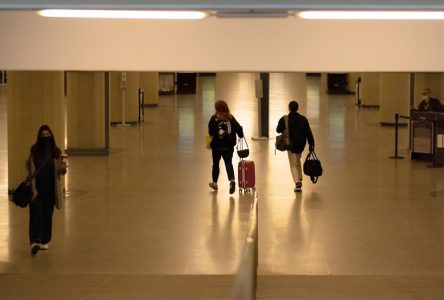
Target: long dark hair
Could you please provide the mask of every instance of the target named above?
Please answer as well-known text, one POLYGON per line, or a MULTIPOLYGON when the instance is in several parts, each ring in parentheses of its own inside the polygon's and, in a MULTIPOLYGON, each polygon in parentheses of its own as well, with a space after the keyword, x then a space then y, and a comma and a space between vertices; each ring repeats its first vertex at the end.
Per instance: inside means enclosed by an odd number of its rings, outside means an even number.
POLYGON ((61 152, 60 148, 57 147, 54 136, 52 131, 48 125, 43 125, 39 128, 38 132, 37 137, 35 144, 31 147, 31 154, 35 162, 38 164, 42 162, 44 153, 44 149, 43 144, 39 143, 39 139, 40 135, 43 130, 47 130, 50 134, 51 138, 49 142, 51 151, 51 155, 53 159, 57 159, 61 157, 61 152))

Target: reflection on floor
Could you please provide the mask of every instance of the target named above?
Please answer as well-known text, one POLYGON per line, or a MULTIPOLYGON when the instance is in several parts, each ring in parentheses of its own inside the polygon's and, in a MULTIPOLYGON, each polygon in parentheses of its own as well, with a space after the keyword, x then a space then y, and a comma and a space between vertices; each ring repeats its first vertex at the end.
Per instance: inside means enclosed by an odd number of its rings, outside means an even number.
MULTIPOLYGON (((66 210, 55 212, 54 238, 49 251, 30 258, 27 242, 27 211, 9 205, 5 191, 7 176, 6 143, 0 143, 0 265, 0 293, 11 299, 33 298, 35 290, 47 291, 49 299, 113 299, 129 298, 168 299, 231 299, 232 276, 236 271, 248 222, 251 195, 229 195, 226 175, 222 166, 219 193, 209 191, 211 160, 210 153, 204 146, 207 123, 212 113, 215 98, 225 98, 250 139, 257 135, 257 105, 253 89, 255 76, 251 74, 228 74, 200 78, 198 95, 161 96, 159 108, 146 108, 144 125, 128 128, 112 128, 110 157, 71 157, 67 185, 68 193, 66 210)), ((271 74, 270 135, 275 136, 274 129, 289 100, 299 99, 301 113, 309 118, 316 141, 316 150, 326 172, 314 186, 306 177, 302 193, 294 193, 286 155, 274 152, 274 140, 250 142, 252 159, 256 162, 257 186, 259 197, 259 299, 435 299, 443 294, 444 261, 441 257, 444 247, 443 169, 429 169, 424 162, 388 159, 393 150, 393 129, 379 126, 379 110, 356 108, 353 95, 325 95, 318 78, 306 78, 298 74, 271 74)), ((6 95, 0 88, 0 139, 6 141, 6 95)), ((402 127, 400 144, 406 156, 408 130, 402 127)))

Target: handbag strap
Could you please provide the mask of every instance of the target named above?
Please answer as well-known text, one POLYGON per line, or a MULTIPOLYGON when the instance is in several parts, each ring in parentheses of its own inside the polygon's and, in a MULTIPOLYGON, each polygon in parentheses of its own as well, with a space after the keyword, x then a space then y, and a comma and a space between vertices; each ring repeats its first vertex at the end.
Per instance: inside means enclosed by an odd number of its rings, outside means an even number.
POLYGON ((311 156, 313 156, 313 151, 310 151, 307 155, 305 161, 311 160, 315 158, 311 156))
POLYGON ((315 160, 319 160, 314 150, 312 150, 312 155, 315 160))
POLYGON ((288 131, 289 127, 288 120, 288 115, 285 115, 284 118, 285 123, 285 127, 284 132, 285 138, 289 139, 289 129, 288 131))
POLYGON ((32 181, 40 172, 43 168, 52 158, 50 158, 43 161, 43 162, 37 169, 28 179, 28 181, 32 181))
POLYGON ((239 138, 239 142, 237 148, 236 146, 237 150, 242 150, 244 149, 243 144, 244 141, 246 146, 245 150, 246 149, 249 149, 246 138, 245 137, 245 136, 241 138, 239 138))

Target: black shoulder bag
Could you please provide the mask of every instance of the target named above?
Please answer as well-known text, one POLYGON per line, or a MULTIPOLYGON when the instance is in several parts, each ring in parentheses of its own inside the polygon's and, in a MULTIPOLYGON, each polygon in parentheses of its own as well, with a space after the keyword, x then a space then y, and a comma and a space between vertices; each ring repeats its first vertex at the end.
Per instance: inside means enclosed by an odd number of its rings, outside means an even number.
POLYGON ((285 124, 285 128, 282 134, 276 136, 275 148, 280 151, 286 151, 291 149, 291 141, 289 136, 288 127, 289 129, 288 122, 288 115, 286 115, 284 116, 285 124))
POLYGON ((49 160, 45 160, 34 173, 31 177, 29 177, 20 183, 19 185, 14 191, 10 200, 11 201, 18 206, 23 208, 27 207, 32 200, 33 193, 32 188, 32 181, 38 174, 46 164, 49 160))

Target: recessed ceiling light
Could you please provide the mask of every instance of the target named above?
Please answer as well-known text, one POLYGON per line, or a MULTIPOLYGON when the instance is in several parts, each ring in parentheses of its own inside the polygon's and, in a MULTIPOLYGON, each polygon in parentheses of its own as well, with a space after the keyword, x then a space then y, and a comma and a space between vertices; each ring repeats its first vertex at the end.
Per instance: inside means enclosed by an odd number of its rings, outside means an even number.
POLYGON ((444 20, 444 12, 440 11, 303 11, 298 13, 299 17, 304 19, 337 20, 444 20))
POLYGON ((185 20, 201 19, 207 17, 207 13, 199 11, 160 11, 138 10, 81 10, 59 9, 47 9, 38 11, 38 14, 45 17, 66 18, 93 18, 116 19, 187 19, 185 20))

